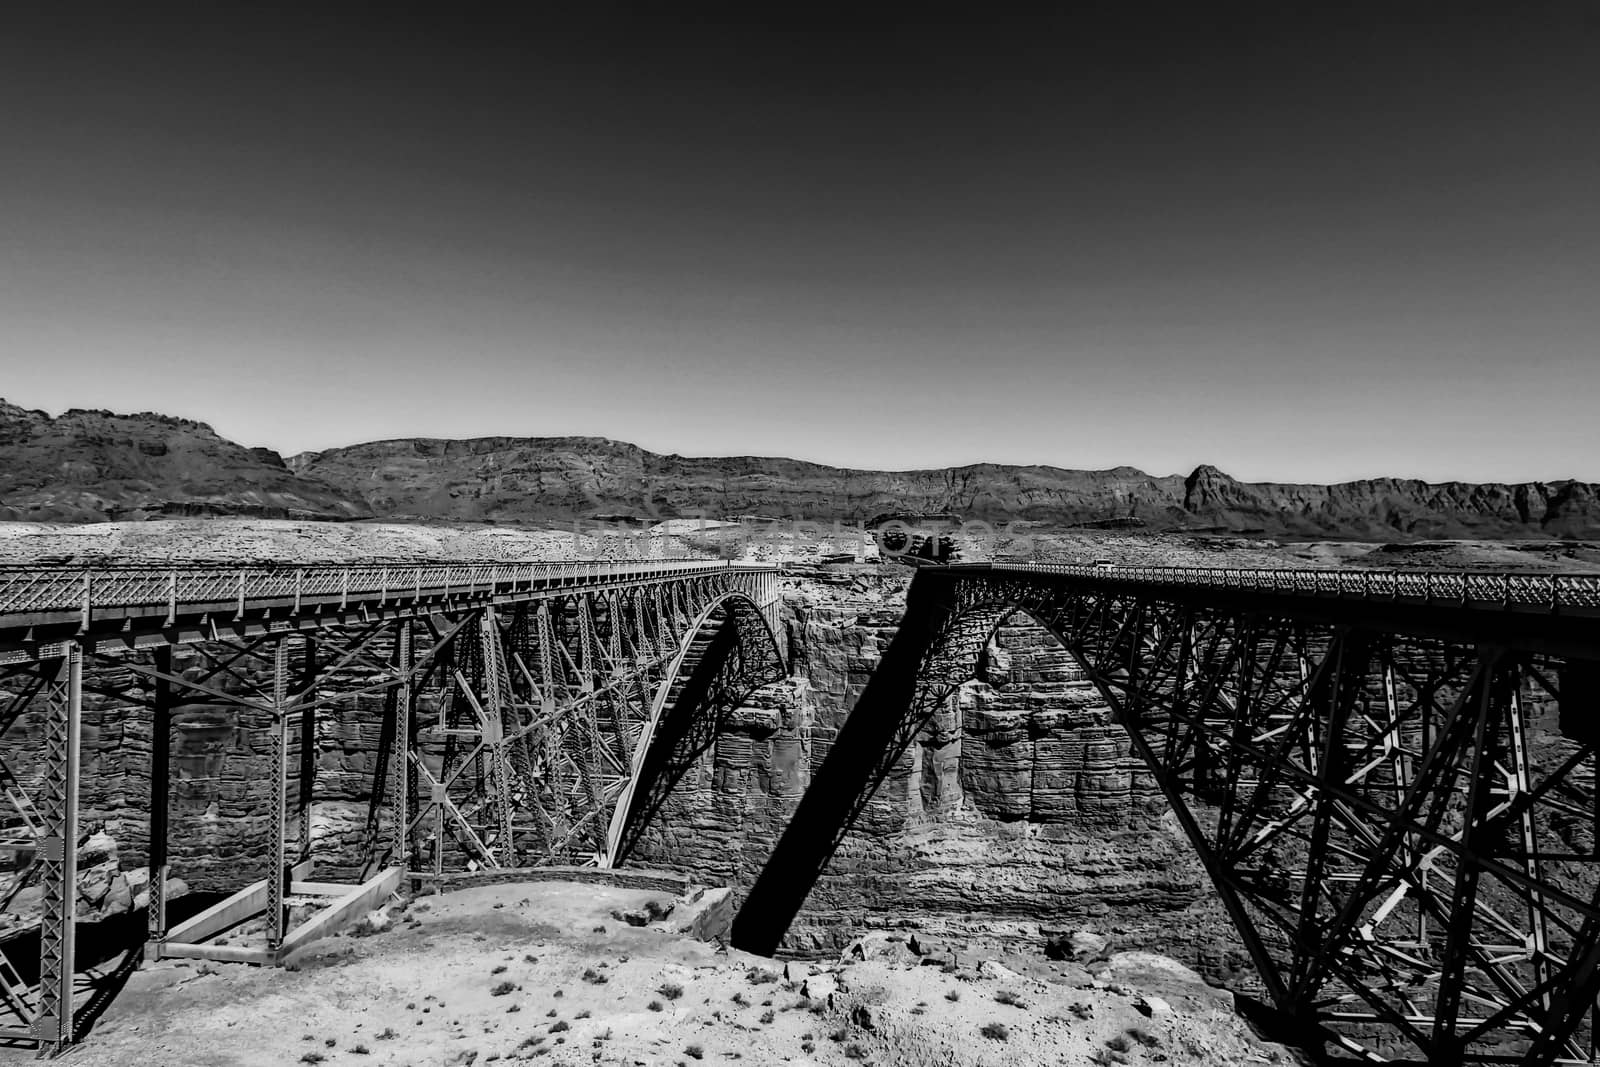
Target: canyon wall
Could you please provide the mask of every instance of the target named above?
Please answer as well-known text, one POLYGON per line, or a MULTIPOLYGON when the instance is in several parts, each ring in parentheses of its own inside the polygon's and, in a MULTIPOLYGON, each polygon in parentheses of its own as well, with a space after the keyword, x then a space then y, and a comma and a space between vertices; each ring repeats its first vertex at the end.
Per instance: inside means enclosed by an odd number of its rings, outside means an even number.
MULTIPOLYGON (((1159 790, 1092 686, 1047 631, 1020 619, 1001 628, 982 665, 981 679, 965 685, 919 736, 841 843, 784 944, 787 952, 832 954, 865 929, 903 929, 1042 952, 1052 933, 1090 930, 1122 948, 1152 948, 1184 960, 1223 982, 1237 980, 1248 966, 1219 903, 1159 790)), ((862 571, 838 584, 816 579, 786 579, 786 637, 795 677, 758 695, 766 714, 739 717, 695 764, 645 835, 635 863, 690 872, 745 888, 754 881, 901 621, 906 576, 891 569, 879 574, 862 571)))
POLYGON ((626 443, 595 437, 438 439, 416 438, 371 442, 290 457, 229 442, 203 423, 155 414, 73 410, 56 417, 0 401, 0 520, 91 521, 189 515, 555 524, 607 518, 649 523, 671 517, 759 517, 853 522, 893 516, 947 516, 999 525, 1022 520, 1049 528, 1113 528, 1368 540, 1600 537, 1600 486, 1575 480, 1515 483, 1428 482, 1385 477, 1330 485, 1247 483, 1204 465, 1187 475, 1154 475, 1126 466, 1094 471, 1035 465, 980 464, 909 471, 850 469, 777 457, 687 457, 654 453, 626 443))

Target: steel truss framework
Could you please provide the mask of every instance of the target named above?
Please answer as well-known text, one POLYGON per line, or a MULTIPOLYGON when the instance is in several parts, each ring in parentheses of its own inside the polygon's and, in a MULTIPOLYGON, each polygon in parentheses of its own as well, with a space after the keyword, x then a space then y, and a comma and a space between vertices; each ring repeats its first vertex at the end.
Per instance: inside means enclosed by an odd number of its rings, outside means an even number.
POLYGON ((43 724, 36 774, 18 777, 0 760, 6 817, 0 844, 25 858, 11 891, 35 879, 43 892, 39 987, 31 991, 0 954, 0 1039, 35 1041, 48 1053, 73 1042, 78 791, 84 695, 148 709, 152 722, 149 957, 174 956, 271 964, 366 912, 408 876, 425 880, 485 867, 613 863, 654 786, 639 776, 660 771, 650 756, 655 728, 664 718, 719 721, 725 707, 785 673, 774 631, 778 596, 774 570, 679 562, 670 564, 511 565, 325 573, 336 568, 160 575, 126 571, 80 579, 9 574, 10 589, 28 592, 23 615, 0 616, 0 737, 25 713, 43 724), (169 926, 167 914, 170 737, 173 712, 191 704, 224 705, 269 731, 268 829, 261 847, 267 876, 199 915, 169 926), (362 877, 351 883, 315 879, 311 811, 317 721, 365 705, 382 714, 362 877), (260 945, 216 944, 215 936, 257 917, 264 929, 260 945), (64 618, 62 589, 89 592, 64 618), (679 678, 711 671, 719 686, 689 686, 679 678))
POLYGON ((959 567, 919 572, 917 583, 939 583, 914 696, 887 757, 897 755, 960 684, 970 679, 997 626, 1019 611, 1041 623, 1075 655, 1129 733, 1133 747, 1154 775, 1206 867, 1273 1002, 1339 1054, 1398 1063, 1595 1063, 1600 984, 1600 846, 1595 776, 1600 703, 1600 646, 1590 613, 1570 616, 1561 631, 1460 606, 1448 618, 1328 609, 1314 601, 1200 595, 1096 572, 1049 574, 1035 568, 959 567))

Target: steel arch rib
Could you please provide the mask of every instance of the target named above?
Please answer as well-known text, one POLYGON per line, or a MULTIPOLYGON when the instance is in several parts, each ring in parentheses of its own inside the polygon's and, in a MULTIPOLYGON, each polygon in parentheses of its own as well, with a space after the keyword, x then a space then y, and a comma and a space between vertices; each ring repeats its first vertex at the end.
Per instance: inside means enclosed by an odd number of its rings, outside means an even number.
MULTIPOLYGON (((731 590, 719 594, 697 613, 685 630, 676 652, 653 697, 649 716, 634 748, 627 782, 617 799, 607 832, 604 868, 613 867, 638 785, 659 723, 695 638, 714 614, 726 604, 740 602, 750 604, 754 618, 760 620, 761 632, 772 649, 774 660, 780 676, 783 668, 781 647, 759 602, 748 593, 741 590, 731 590)), ((747 625, 751 620, 735 616, 732 623, 737 626, 747 625)))
MULTIPOLYGON (((1379 1059, 1362 1027, 1387 1028, 1434 1062, 1552 1062, 1583 1054, 1575 1034, 1600 982, 1600 889, 1589 902, 1580 886, 1564 887, 1493 845, 1504 819, 1516 819, 1528 856, 1540 854, 1532 806, 1555 779, 1506 794, 1499 763, 1509 759, 1523 779, 1528 769, 1516 678, 1521 658, 1536 657, 1448 632, 1435 638, 1388 632, 1378 617, 1363 626, 1314 621, 1296 684, 1275 667, 1194 702, 1185 651, 1173 655, 1175 638, 1186 646, 1205 632, 1211 655, 1226 647, 1222 672, 1260 641, 1259 622, 1280 630, 1303 625, 1292 610, 1266 619, 1232 604, 1215 610, 1107 589, 1066 590, 1001 574, 971 575, 952 583, 940 606, 949 614, 923 652, 913 709, 975 677, 979 658, 1006 620, 1025 616, 1051 635, 1095 685, 1159 787, 1214 885, 1270 996, 1313 1039, 1379 1059), (1206 801, 1203 764, 1216 746, 1275 771, 1254 778, 1253 808, 1270 792, 1288 788, 1298 799, 1272 823, 1286 841, 1302 840, 1309 849, 1294 902, 1275 912, 1269 885, 1240 870, 1244 841, 1215 841, 1194 801, 1206 801), (1374 886, 1405 889, 1416 881, 1417 857, 1395 847, 1412 836, 1445 861, 1455 900, 1418 897, 1427 918, 1448 926, 1448 940, 1435 933, 1434 985, 1395 994, 1396 968, 1354 926, 1384 896, 1374 886), (1537 929, 1556 922, 1572 936, 1570 956, 1546 948, 1531 957, 1532 984, 1498 943, 1521 932, 1467 891, 1480 879, 1495 878, 1499 900, 1531 908, 1537 929), (1363 773, 1382 764, 1381 748, 1421 721, 1420 776, 1433 762, 1448 764, 1438 782, 1400 780, 1405 794, 1393 809, 1379 803, 1363 773), (1391 687, 1394 648, 1419 661, 1438 658, 1432 674, 1406 680, 1420 692, 1381 729, 1366 713, 1341 702, 1370 699, 1373 671, 1391 687), (1243 707, 1271 685, 1282 691, 1266 710, 1281 743, 1227 736, 1225 719, 1257 721, 1243 707), (1467 789, 1463 829, 1453 834, 1436 823, 1449 798, 1467 789), (1356 859, 1367 865, 1360 881, 1336 881, 1318 865, 1338 853, 1343 868, 1356 859), (1468 648, 1490 666, 1463 680, 1450 649, 1468 648), (1461 735, 1449 709, 1465 701, 1478 708, 1473 736, 1461 735), (1533 1037, 1532 1048, 1476 1051, 1471 1044, 1533 1037), (1323 986, 1330 980, 1348 991, 1337 998, 1365 1008, 1365 1013, 1334 1008, 1323 986), (1431 1037, 1414 1025, 1430 1005, 1444 1020, 1431 1037), (1455 1001, 1476 997, 1475 1017, 1456 1019, 1455 1001), (1306 753, 1297 748, 1298 729, 1316 729, 1306 753), (1489 737, 1510 714, 1512 739, 1489 737), (1563 980, 1583 987, 1575 997, 1557 996, 1563 980), (1335 846, 1325 830, 1336 822, 1343 842, 1335 846), (1498 789, 1496 806, 1477 796, 1498 789), (1449 703, 1435 702, 1438 691, 1454 693, 1449 703), (1317 662, 1308 678, 1306 656, 1317 662)), ((1576 750, 1554 774, 1563 775, 1594 752, 1595 737, 1567 737, 1576 750)), ((1562 860, 1595 863, 1600 854, 1561 856, 1562 860)))

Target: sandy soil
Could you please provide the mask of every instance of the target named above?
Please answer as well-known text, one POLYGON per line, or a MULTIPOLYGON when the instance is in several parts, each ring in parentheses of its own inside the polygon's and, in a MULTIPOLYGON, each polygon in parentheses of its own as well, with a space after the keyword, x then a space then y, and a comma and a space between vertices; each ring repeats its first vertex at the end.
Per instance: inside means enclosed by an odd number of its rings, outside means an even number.
MULTIPOLYGON (((615 554, 621 546, 573 529, 538 529, 477 525, 427 525, 313 522, 249 519, 192 519, 123 523, 65 524, 0 522, 0 562, 23 562, 44 559, 60 562, 112 562, 123 563, 185 561, 265 562, 364 562, 376 559, 423 560, 507 560, 595 558, 615 554)), ((687 551, 676 538, 639 536, 627 546, 641 553, 687 555, 687 551)))
MULTIPOLYGON (((876 548, 854 526, 708 523, 677 519, 648 530, 603 535, 599 527, 538 529, 502 526, 308 522, 248 519, 187 519, 123 523, 71 524, 0 522, 0 563, 248 562, 252 563, 369 562, 373 560, 468 560, 729 557, 749 562, 813 564, 842 556, 876 558, 876 548)), ((1261 539, 1086 531, 1031 531, 1022 539, 959 538, 963 560, 1018 559, 1086 563, 1105 558, 1122 565, 1270 567, 1353 567, 1441 569, 1490 568, 1530 571, 1600 571, 1600 544, 1565 541, 1482 542, 1446 541, 1385 545, 1361 542, 1278 543, 1261 539)))
POLYGON ((999 1067, 1004 1064, 1230 1064, 1287 1062, 1285 1049, 1258 1041, 1232 1011, 1232 999, 1165 958, 1130 953, 1090 963, 990 959, 961 945, 917 946, 877 933, 840 961, 786 965, 659 930, 622 924, 611 913, 668 899, 659 893, 564 883, 478 887, 390 908, 393 926, 373 936, 344 935, 320 942, 285 970, 166 960, 138 971, 70 1061, 88 1067, 143 1065, 373 1064, 459 1065, 521 1060, 557 1064, 848 1063, 999 1067))

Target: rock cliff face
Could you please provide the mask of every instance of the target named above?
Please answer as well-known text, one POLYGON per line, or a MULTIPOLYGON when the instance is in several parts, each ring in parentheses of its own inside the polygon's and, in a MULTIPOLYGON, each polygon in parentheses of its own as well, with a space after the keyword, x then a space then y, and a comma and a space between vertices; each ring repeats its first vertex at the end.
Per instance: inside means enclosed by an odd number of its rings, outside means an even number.
POLYGON ((1439 483, 1384 478, 1331 485, 1303 485, 1239 482, 1210 466, 1200 466, 1185 480, 1182 507, 1187 514, 1206 517, 1225 529, 1311 535, 1337 530, 1351 538, 1423 537, 1496 537, 1535 531, 1551 537, 1588 537, 1600 524, 1600 496, 1595 485, 1579 482, 1503 484, 1439 483))
POLYGON ((987 464, 904 472, 843 469, 781 458, 664 456, 602 438, 484 438, 464 441, 413 439, 380 442, 290 457, 292 469, 346 488, 384 517, 527 521, 624 516, 642 520, 698 515, 863 520, 885 515, 949 515, 995 523, 1024 521, 1051 526, 1120 527, 1367 539, 1466 537, 1589 537, 1600 535, 1600 486, 1579 482, 1505 484, 1427 483, 1414 480, 1378 479, 1323 486, 1240 482, 1206 465, 1187 477, 1153 476, 1127 466, 1101 471, 987 464))
POLYGON ((246 448, 222 438, 203 423, 148 413, 124 415, 103 411, 71 410, 56 418, 0 401, 0 519, 88 521, 175 516, 231 515, 279 518, 349 519, 369 515, 366 505, 348 493, 312 477, 295 475, 274 451, 246 448))
POLYGON ((0 401, 0 519, 88 521, 179 515, 564 523, 575 519, 763 516, 825 523, 901 515, 943 515, 998 524, 1021 521, 1049 527, 1128 528, 1352 539, 1600 537, 1600 486, 1579 482, 1478 484, 1379 479, 1323 486, 1239 482, 1206 465, 1186 477, 1154 476, 1126 466, 1102 471, 988 464, 901 472, 847 469, 781 458, 667 456, 603 438, 399 439, 293 456, 286 462, 268 449, 249 449, 220 438, 205 424, 158 415, 73 410, 54 418, 0 401))
MULTIPOLYGON (((1222 980, 1237 981, 1246 966, 1221 907, 1155 785, 1097 694, 1047 632, 1030 623, 1004 626, 986 657, 982 680, 964 686, 887 778, 818 882, 785 945, 796 953, 836 952, 864 929, 908 927, 928 934, 997 940, 1040 952, 1051 932, 1092 929, 1124 949, 1159 947, 1222 980)), ((738 717, 696 765, 647 832, 636 862, 688 871, 746 887, 754 881, 899 623, 904 579, 893 575, 844 588, 799 582, 788 593, 787 640, 796 677, 759 695, 769 714, 738 717)))

